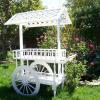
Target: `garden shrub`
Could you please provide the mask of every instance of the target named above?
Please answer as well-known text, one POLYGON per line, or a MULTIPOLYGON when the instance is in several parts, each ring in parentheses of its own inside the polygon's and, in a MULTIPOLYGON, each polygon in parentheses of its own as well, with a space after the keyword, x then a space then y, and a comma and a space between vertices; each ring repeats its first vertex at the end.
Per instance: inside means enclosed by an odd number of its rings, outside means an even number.
POLYGON ((13 51, 11 50, 7 52, 7 56, 6 59, 8 63, 14 62, 13 61, 13 51))
POLYGON ((66 82, 68 91, 71 92, 75 89, 75 87, 79 85, 79 81, 80 81, 82 75, 86 73, 86 65, 79 61, 75 60, 73 62, 69 62, 67 63, 65 68, 66 78, 66 82))
POLYGON ((88 49, 86 43, 84 41, 80 41, 80 42, 77 43, 77 42, 72 43, 72 46, 70 47, 70 51, 67 52, 73 52, 77 53, 77 60, 79 60, 83 62, 84 62, 85 58, 86 54, 87 56, 88 49))
POLYGON ((38 39, 40 41, 37 41, 39 49, 40 48, 57 48, 57 44, 56 33, 54 28, 50 27, 51 28, 47 30, 49 31, 43 33, 43 36, 38 39), (52 30, 53 30, 53 31, 52 32, 52 30), (42 39, 41 40, 41 38, 42 38, 42 39))
POLYGON ((94 52, 89 52, 87 56, 87 62, 88 60, 87 67, 88 65, 87 70, 88 68, 87 72, 90 76, 91 74, 92 79, 91 77, 92 81, 94 79, 96 79, 100 77, 100 55, 98 51, 92 51, 94 52), (96 77, 93 77, 94 76, 96 77))

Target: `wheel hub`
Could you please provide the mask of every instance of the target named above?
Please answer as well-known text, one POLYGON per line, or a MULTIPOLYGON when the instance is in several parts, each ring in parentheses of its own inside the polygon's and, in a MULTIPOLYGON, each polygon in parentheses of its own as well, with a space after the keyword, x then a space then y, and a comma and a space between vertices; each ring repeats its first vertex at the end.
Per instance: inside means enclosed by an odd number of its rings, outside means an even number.
POLYGON ((23 85, 27 85, 28 83, 28 77, 24 76, 22 79, 22 81, 23 85))

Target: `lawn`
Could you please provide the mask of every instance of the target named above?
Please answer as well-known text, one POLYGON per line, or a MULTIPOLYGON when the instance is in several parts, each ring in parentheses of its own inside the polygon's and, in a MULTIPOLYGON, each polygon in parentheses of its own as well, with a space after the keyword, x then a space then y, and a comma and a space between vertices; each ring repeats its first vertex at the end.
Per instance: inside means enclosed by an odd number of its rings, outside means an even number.
POLYGON ((47 88, 47 86, 41 86, 41 90, 37 96, 33 97, 27 97, 21 96, 15 93, 14 89, 13 91, 11 80, 13 71, 14 71, 15 65, 13 64, 8 64, 10 65, 6 64, 1 64, 0 67, 0 100, 51 100, 52 96, 52 91, 48 91, 48 90, 50 87, 47 88))
POLYGON ((75 91, 71 94, 67 93, 69 92, 64 91, 60 92, 59 95, 58 95, 52 99, 55 100, 100 100, 100 87, 95 87, 81 86, 83 87, 79 87, 75 89, 75 91))
POLYGON ((52 92, 50 87, 44 86, 42 84, 40 91, 38 95, 34 97, 27 97, 21 96, 15 93, 15 92, 12 87, 11 80, 12 73, 15 67, 14 66, 16 65, 12 64, 1 64, 0 67, 0 100, 100 100, 100 87, 95 87, 81 86, 75 89, 75 91, 71 94, 70 94, 65 90, 67 89, 61 90, 59 87, 58 91, 57 96, 53 97, 52 92))

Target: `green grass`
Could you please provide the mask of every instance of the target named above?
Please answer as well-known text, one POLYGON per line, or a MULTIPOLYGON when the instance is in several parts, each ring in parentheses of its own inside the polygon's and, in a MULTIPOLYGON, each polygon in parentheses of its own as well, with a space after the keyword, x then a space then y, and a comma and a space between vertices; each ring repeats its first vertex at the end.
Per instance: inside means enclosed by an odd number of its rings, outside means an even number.
POLYGON ((72 94, 69 93, 64 90, 65 91, 60 92, 58 96, 54 97, 53 100, 100 100, 100 87, 84 86, 79 86, 81 87, 76 88, 72 94))
POLYGON ((11 78, 13 72, 15 68, 15 65, 13 64, 8 64, 10 65, 5 64, 1 64, 0 67, 0 100, 100 100, 100 88, 99 86, 97 87, 81 86, 75 89, 75 91, 71 94, 66 91, 66 89, 62 90, 59 87, 58 91, 57 96, 53 97, 52 92, 50 87, 44 86, 42 85, 40 89, 40 91, 38 95, 34 97, 29 97, 21 96, 15 93, 15 92, 12 87, 11 78))

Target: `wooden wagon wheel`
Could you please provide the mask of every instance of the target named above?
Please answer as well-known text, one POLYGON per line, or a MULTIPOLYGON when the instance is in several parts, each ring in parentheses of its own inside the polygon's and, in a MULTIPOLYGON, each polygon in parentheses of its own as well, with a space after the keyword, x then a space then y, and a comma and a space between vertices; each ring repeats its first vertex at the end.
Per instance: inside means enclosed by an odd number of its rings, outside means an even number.
POLYGON ((37 75, 36 77, 36 73, 35 75, 34 72, 30 67, 24 66, 20 66, 16 68, 13 74, 12 81, 13 87, 15 91, 19 94, 26 96, 36 95, 39 91, 40 87, 40 85, 37 75))
POLYGON ((53 72, 50 66, 46 63, 42 61, 34 61, 36 62, 32 62, 30 66, 34 71, 39 72, 51 74, 53 74, 53 72))

